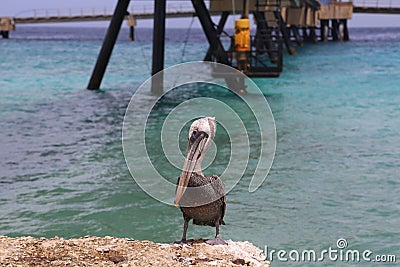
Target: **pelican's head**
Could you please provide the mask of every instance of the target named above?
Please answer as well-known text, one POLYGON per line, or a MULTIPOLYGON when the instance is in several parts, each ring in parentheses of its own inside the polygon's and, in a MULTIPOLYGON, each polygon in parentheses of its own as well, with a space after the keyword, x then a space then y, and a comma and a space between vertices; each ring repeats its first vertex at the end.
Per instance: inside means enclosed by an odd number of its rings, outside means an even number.
POLYGON ((174 204, 178 205, 181 198, 189 182, 189 180, 193 172, 198 173, 202 175, 201 168, 201 163, 206 152, 210 147, 215 136, 216 130, 216 123, 214 117, 206 117, 197 120, 192 123, 189 131, 188 142, 186 153, 185 161, 177 189, 174 204))

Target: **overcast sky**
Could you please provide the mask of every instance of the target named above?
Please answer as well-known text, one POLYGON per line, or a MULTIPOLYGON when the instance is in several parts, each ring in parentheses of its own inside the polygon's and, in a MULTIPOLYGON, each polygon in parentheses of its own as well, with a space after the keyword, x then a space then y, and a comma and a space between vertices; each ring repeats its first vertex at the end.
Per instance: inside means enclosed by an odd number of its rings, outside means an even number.
MULTIPOLYGON (((33 14, 32 9, 43 10, 38 12, 44 12, 43 9, 53 9, 51 12, 56 12, 54 9, 59 9, 65 13, 69 8, 73 8, 75 11, 81 8, 89 9, 93 8, 102 9, 106 8, 111 11, 114 7, 117 1, 115 0, 33 0, 0 0, 0 16, 29 16, 33 14)), ((376 15, 354 14, 353 19, 349 21, 349 27, 369 27, 373 26, 380 27, 400 27, 400 15, 376 15)), ((191 19, 187 18, 183 18, 179 19, 167 19, 167 27, 187 27, 191 19)), ((131 5, 136 5, 142 8, 146 5, 152 6, 153 0, 148 0, 146 1, 132 1, 131 5)), ((151 27, 153 23, 149 20, 138 21, 138 27, 151 27)), ((190 5, 190 1, 186 0, 179 1, 166 1, 172 4, 181 3, 184 5, 190 5)), ((85 25, 109 25, 105 22, 103 23, 85 23, 85 25)), ((195 21, 194 26, 199 28, 199 23, 195 21)), ((84 24, 76 24, 80 26, 84 24)))

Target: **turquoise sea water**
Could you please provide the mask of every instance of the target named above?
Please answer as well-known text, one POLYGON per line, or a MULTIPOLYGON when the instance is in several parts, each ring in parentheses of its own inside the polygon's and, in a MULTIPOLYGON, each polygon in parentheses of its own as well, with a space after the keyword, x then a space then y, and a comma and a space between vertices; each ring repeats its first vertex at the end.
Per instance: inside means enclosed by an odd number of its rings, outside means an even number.
MULTIPOLYGON (((267 98, 275 118, 277 133, 276 157, 268 178, 255 193, 249 194, 247 188, 251 172, 245 173, 244 180, 227 197, 226 225, 221 230, 223 239, 248 240, 263 248, 292 250, 336 248, 336 240, 345 237, 350 248, 362 251, 368 249, 377 254, 395 254, 400 257, 400 44, 400 28, 386 29, 351 29, 351 42, 310 44, 297 48, 298 56, 284 56, 284 73, 277 79, 259 79, 255 80, 267 98)), ((92 28, 45 27, 21 27, 7 40, 0 41, 0 234, 12 236, 30 235, 51 237, 56 235, 68 238, 88 235, 130 237, 168 243, 181 238, 182 218, 179 210, 156 201, 141 191, 129 174, 122 152, 121 131, 124 113, 131 96, 138 86, 149 77, 151 57, 151 29, 137 29, 137 42, 128 42, 126 28, 122 31, 108 67, 101 91, 96 92, 85 90, 106 29, 92 28)), ((201 60, 206 50, 205 39, 199 30, 191 30, 186 47, 187 30, 168 30, 166 61, 167 66, 184 61, 201 60)), ((214 235, 214 229, 189 225, 189 238, 206 238, 214 235)), ((166 100, 165 108, 160 108, 160 118, 179 102, 181 94, 166 100)), ((187 90, 184 97, 195 97, 209 93, 198 90, 187 90)), ((218 95, 234 103, 235 99, 218 90, 218 95)), ((221 150, 221 159, 229 156, 230 151, 221 150)), ((154 136, 161 122, 154 120, 154 136)), ((224 167, 217 165, 211 171, 218 173, 224 167)), ((339 262, 327 262, 323 265, 344 265, 339 262)), ((225 138, 222 130, 218 138, 225 138)))

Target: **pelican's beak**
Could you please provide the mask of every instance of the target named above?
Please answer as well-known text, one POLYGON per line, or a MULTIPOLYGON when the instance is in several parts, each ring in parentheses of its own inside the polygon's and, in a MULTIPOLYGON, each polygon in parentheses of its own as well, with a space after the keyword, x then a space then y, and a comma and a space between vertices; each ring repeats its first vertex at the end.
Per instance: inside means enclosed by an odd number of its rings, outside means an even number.
POLYGON ((202 171, 200 170, 195 170, 197 163, 203 157, 202 152, 205 146, 206 142, 208 138, 208 134, 201 131, 199 131, 192 134, 192 135, 189 139, 187 148, 185 161, 182 172, 180 176, 179 183, 177 187, 176 193, 176 197, 174 203, 175 206, 178 206, 181 199, 188 185, 191 176, 193 172, 202 171))

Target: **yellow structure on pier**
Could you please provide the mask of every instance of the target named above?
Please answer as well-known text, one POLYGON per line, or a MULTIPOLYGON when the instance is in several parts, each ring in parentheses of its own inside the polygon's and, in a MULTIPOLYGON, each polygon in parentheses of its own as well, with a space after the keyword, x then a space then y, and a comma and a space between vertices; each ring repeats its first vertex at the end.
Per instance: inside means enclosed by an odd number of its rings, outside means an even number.
POLYGON ((238 52, 246 52, 250 51, 250 23, 249 19, 237 19, 235 22, 235 32, 234 36, 235 50, 238 52))

